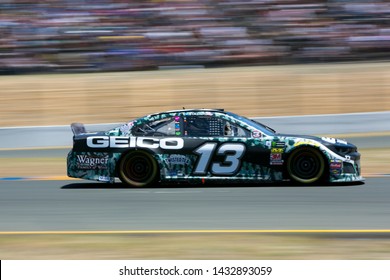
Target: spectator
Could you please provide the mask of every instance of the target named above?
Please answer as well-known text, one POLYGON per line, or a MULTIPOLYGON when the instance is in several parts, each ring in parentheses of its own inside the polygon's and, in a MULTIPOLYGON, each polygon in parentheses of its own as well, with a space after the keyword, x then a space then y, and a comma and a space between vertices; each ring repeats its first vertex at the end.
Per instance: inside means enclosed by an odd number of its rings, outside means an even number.
POLYGON ((42 1, 22 0, 5 0, 0 2, 0 73, 15 73, 37 71, 108 71, 154 69, 163 66, 197 64, 206 66, 215 66, 236 64, 288 63, 318 61, 332 61, 383 58, 388 59, 390 47, 390 3, 385 0, 380 1, 308 0, 250 0, 246 1, 220 0, 155 1, 91 0, 46 0, 42 1))

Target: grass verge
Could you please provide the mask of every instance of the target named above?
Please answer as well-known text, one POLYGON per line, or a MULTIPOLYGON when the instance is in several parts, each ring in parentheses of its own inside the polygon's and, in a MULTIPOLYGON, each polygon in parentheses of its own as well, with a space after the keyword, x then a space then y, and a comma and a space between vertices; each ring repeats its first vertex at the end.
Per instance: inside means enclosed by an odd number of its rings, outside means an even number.
POLYGON ((280 234, 273 235, 265 234, 173 234, 155 234, 149 235, 119 234, 97 235, 90 234, 76 235, 0 235, 0 259, 124 259, 128 260, 135 259, 222 259, 226 260, 231 259, 237 260, 254 259, 286 259, 290 260, 297 259, 363 259, 386 260, 390 258, 390 238, 374 238, 358 236, 346 238, 342 235, 334 236, 315 234, 308 235, 280 234))

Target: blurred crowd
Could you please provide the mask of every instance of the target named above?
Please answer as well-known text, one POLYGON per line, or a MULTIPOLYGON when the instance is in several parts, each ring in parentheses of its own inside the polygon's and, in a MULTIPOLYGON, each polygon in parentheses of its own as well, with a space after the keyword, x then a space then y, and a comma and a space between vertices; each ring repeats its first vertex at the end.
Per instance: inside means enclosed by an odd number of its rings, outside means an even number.
POLYGON ((154 69, 161 67, 200 66, 210 67, 237 64, 241 65, 258 64, 277 64, 325 61, 336 61, 390 58, 390 2, 386 0, 379 1, 327 0, 157 0, 132 1, 116 0, 0 0, 0 73, 21 73, 37 71, 72 71, 108 71, 154 69))

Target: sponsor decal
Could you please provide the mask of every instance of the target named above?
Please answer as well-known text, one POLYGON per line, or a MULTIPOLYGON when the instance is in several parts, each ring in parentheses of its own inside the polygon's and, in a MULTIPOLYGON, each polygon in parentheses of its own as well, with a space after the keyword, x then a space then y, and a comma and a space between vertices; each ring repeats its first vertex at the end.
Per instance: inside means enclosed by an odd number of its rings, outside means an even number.
POLYGON ((125 124, 120 127, 120 132, 121 130, 122 135, 129 135, 130 131, 130 130, 133 126, 134 122, 130 122, 127 124, 125 124))
MULTIPOLYGON (((284 162, 282 158, 282 155, 284 151, 285 146, 285 142, 281 141, 272 141, 270 146, 271 150, 270 157, 270 165, 283 165, 284 162)), ((268 146, 267 142, 266 145, 268 146)))
POLYGON ((184 140, 181 138, 165 138, 161 139, 149 137, 132 137, 110 136, 91 136, 87 138, 87 146, 91 148, 133 148, 137 147, 142 148, 156 149, 159 148, 167 150, 176 150, 184 148, 184 140))
POLYGON ((98 179, 99 181, 108 182, 112 179, 111 178, 106 176, 99 176, 98 179))
POLYGON ((262 136, 261 132, 259 131, 252 131, 252 137, 255 138, 261 138, 262 136))
POLYGON ((270 165, 282 165, 283 163, 282 157, 282 153, 271 153, 270 156, 270 165))
POLYGON ((272 147, 283 148, 285 147, 285 142, 277 141, 273 141, 272 143, 272 147))
POLYGON ((320 138, 324 141, 334 144, 336 143, 336 139, 335 138, 325 137, 320 138))
POLYGON ((180 171, 177 171, 173 170, 175 171, 170 171, 169 174, 169 176, 174 177, 183 177, 184 175, 184 173, 183 172, 179 170, 180 171))
POLYGON ((341 169, 342 167, 342 161, 340 160, 330 160, 330 169, 341 169))
POLYGON ((311 145, 316 147, 321 146, 316 142, 312 140, 304 139, 302 140, 300 140, 294 144, 294 146, 307 145, 311 145))
POLYGON ((346 145, 348 144, 347 141, 339 139, 336 139, 337 143, 338 143, 346 145))
POLYGON ((331 169, 330 172, 334 175, 340 175, 341 174, 341 170, 339 169, 331 169))
POLYGON ((191 163, 190 159, 183 155, 173 154, 164 160, 167 164, 172 165, 174 164, 179 165, 190 165, 191 163))
POLYGON ((107 169, 108 162, 109 158, 108 155, 100 156, 81 155, 77 155, 77 161, 76 161, 78 170, 79 169, 107 169))
POLYGON ((334 144, 338 143, 341 144, 347 145, 348 144, 347 141, 339 139, 327 137, 322 137, 321 139, 324 141, 334 144))
POLYGON ((342 161, 340 160, 330 160, 329 166, 330 170, 330 173, 334 175, 340 175, 342 172, 342 161))
POLYGON ((282 154, 278 153, 272 153, 271 156, 271 160, 281 160, 282 158, 282 154))
POLYGON ((174 118, 175 122, 175 134, 176 136, 180 136, 181 135, 180 122, 180 117, 176 117, 174 118))
POLYGON ((285 142, 283 141, 272 141, 270 147, 271 151, 270 156, 270 165, 283 165, 283 158, 282 160, 284 150, 285 148, 285 142))

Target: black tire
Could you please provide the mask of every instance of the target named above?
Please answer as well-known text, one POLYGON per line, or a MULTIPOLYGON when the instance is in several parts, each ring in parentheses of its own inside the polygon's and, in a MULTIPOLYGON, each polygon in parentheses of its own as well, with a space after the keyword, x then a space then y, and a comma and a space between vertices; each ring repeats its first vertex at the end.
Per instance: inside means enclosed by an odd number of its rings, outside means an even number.
POLYGON ((308 147, 303 147, 305 148, 300 148, 293 151, 288 158, 287 163, 287 168, 288 174, 293 181, 304 184, 310 184, 318 182, 324 180, 325 170, 325 160, 320 151, 314 148, 308 147))
POLYGON ((156 160, 152 156, 152 155, 144 151, 134 151, 124 155, 119 164, 119 171, 118 169, 119 177, 122 182, 132 187, 145 187, 149 186, 156 181, 158 173, 158 166, 156 160))

